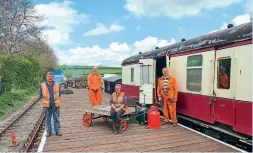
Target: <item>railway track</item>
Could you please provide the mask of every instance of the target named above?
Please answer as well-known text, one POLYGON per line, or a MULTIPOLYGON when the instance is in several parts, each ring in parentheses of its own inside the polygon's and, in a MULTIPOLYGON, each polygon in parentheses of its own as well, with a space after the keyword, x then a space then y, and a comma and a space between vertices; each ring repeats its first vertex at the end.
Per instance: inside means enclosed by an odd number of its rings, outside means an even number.
POLYGON ((34 151, 34 149, 39 142, 35 139, 39 137, 39 131, 41 131, 42 126, 44 122, 45 117, 43 112, 43 108, 40 102, 39 101, 39 96, 37 96, 27 105, 23 108, 23 110, 14 115, 8 122, 2 125, 1 124, 0 135, 0 150, 3 152, 27 152, 34 151), (15 145, 11 145, 11 136, 14 131, 16 141, 15 145))

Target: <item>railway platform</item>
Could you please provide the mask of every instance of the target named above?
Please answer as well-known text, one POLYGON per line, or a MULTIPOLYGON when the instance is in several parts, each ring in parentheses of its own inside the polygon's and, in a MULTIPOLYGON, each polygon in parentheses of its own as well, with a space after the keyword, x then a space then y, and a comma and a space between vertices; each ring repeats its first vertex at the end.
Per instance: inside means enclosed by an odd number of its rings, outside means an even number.
MULTIPOLYGON (((83 109, 89 105, 88 90, 86 89, 70 89, 74 91, 74 94, 70 94, 62 95, 60 115, 62 136, 56 136, 54 132, 50 138, 43 137, 40 143, 39 150, 37 151, 50 152, 97 152, 101 151, 106 152, 178 152, 191 152, 195 151, 200 152, 240 152, 240 151, 198 134, 181 126, 174 127, 168 124, 162 125, 161 129, 148 129, 136 123, 129 123, 126 131, 121 134, 115 135, 112 132, 112 126, 105 123, 102 118, 93 120, 92 125, 88 127, 83 126, 82 117, 84 113, 83 109)), ((103 101, 108 102, 110 94, 103 93, 103 101)))

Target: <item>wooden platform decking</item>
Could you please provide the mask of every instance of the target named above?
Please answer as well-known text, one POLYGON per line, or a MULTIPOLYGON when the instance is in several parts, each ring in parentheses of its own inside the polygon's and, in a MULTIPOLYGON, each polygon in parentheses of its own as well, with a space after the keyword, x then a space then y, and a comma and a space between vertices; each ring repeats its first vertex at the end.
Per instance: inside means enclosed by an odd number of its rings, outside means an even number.
MULTIPOLYGON (((88 93, 86 89, 72 89, 75 94, 66 95, 62 95, 60 115, 62 136, 57 136, 53 133, 51 137, 47 138, 43 151, 44 152, 94 152, 98 151, 109 152, 142 152, 147 151, 170 152, 191 152, 195 151, 202 152, 239 152, 234 149, 202 136, 196 133, 179 126, 174 128, 172 125, 164 125, 159 129, 145 129, 145 127, 135 123, 129 123, 128 128, 124 133, 116 135, 112 134, 112 127, 110 123, 106 124, 101 117, 100 119, 93 120, 91 127, 85 127, 82 123, 82 117, 84 113, 83 109, 89 105, 88 93)), ((103 100, 108 104, 110 95, 109 95, 104 93, 103 100)))

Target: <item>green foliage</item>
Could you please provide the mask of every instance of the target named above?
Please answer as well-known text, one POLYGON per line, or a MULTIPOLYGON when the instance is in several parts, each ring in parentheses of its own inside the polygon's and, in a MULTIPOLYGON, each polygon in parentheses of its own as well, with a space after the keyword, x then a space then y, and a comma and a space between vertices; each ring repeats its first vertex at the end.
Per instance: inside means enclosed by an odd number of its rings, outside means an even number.
POLYGON ((36 60, 31 57, 20 57, 18 58, 12 58, 3 62, 2 66, 0 70, 1 82, 0 87, 1 85, 1 93, 8 91, 6 92, 8 92, 12 90, 22 90, 31 87, 39 86, 38 85, 41 80, 41 75, 42 75, 40 71, 39 72, 40 66, 36 60))
POLYGON ((1 120, 7 115, 8 111, 12 109, 12 108, 16 106, 21 105, 27 101, 31 96, 32 95, 36 92, 37 92, 36 88, 29 88, 25 90, 20 90, 13 92, 6 93, 1 96, 0 97, 0 120, 1 120))
POLYGON ((69 79, 72 75, 73 74, 69 71, 67 69, 64 73, 65 76, 69 79))

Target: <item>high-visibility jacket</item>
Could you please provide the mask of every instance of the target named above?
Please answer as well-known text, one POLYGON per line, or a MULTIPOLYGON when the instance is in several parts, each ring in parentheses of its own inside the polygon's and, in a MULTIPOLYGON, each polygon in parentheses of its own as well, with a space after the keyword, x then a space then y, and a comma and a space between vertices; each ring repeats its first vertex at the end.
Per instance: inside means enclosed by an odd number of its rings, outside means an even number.
MULTIPOLYGON (((41 83, 42 96, 43 106, 44 107, 49 108, 50 106, 50 95, 46 82, 42 82, 44 83, 41 83)), ((54 97, 55 107, 60 107, 60 93, 59 89, 60 85, 56 83, 55 83, 53 87, 54 97)))
MULTIPOLYGON (((124 99, 125 93, 123 92, 119 92, 121 93, 117 96, 115 91, 112 95, 112 102, 116 108, 117 108, 121 107, 124 103, 124 99)), ((127 105, 125 105, 122 109, 126 112, 128 109, 127 105)))
POLYGON ((171 76, 169 76, 168 80, 167 91, 165 92, 163 88, 163 77, 161 77, 158 79, 158 83, 157 92, 158 97, 161 97, 166 98, 164 97, 171 99, 177 99, 178 97, 178 86, 177 82, 175 78, 171 76))

